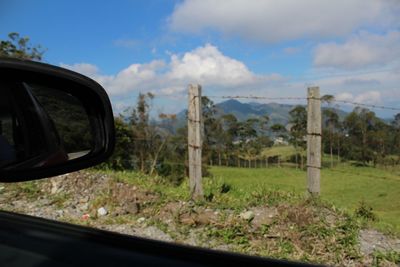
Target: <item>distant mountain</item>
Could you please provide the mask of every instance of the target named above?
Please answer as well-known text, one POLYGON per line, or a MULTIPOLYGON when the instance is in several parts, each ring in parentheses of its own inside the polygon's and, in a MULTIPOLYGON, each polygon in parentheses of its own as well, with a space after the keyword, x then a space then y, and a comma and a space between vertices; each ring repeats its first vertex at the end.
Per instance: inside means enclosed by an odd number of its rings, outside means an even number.
MULTIPOLYGON (((238 120, 242 121, 252 117, 259 117, 264 115, 268 115, 270 119, 270 125, 277 123, 287 125, 289 121, 289 113, 296 105, 283 104, 275 103, 269 103, 265 104, 252 102, 248 103, 243 103, 235 99, 231 99, 226 101, 215 104, 217 111, 217 116, 221 116, 225 114, 232 114, 236 116, 238 120)), ((185 123, 186 113, 186 109, 177 114, 178 121, 179 121, 178 125, 183 126, 186 122, 185 123)), ((339 109, 335 109, 341 118, 343 118, 346 116, 347 112, 339 109)))
POLYGON ((232 99, 216 104, 219 115, 226 114, 232 114, 236 116, 240 120, 245 120, 252 117, 259 117, 264 115, 268 115, 272 124, 276 123, 280 123, 286 125, 289 120, 289 111, 295 106, 292 105, 273 103, 264 104, 252 102, 250 103, 243 103, 233 99, 232 99))

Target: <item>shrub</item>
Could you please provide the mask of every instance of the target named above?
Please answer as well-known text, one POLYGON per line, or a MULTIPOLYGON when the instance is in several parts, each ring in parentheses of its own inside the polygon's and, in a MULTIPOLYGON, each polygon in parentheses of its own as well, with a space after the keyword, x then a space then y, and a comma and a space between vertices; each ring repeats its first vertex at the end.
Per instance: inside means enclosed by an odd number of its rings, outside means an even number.
POLYGON ((185 177, 185 172, 186 172, 184 164, 176 164, 162 163, 157 166, 157 171, 158 175, 162 176, 167 182, 175 186, 179 186, 183 181, 185 177))
POLYGON ((361 201, 358 207, 356 208, 355 213, 356 216, 367 220, 368 221, 374 221, 378 218, 377 217, 373 211, 373 208, 366 203, 365 201, 361 201))

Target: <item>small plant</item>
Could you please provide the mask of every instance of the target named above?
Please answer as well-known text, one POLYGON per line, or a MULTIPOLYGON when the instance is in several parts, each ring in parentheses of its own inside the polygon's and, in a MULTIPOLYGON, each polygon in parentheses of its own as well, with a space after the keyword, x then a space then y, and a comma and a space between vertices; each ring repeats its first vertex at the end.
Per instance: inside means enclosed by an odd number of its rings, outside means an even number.
POLYGON ((41 195, 40 188, 37 182, 35 181, 27 181, 29 182, 24 182, 16 183, 12 185, 15 190, 18 194, 23 195, 29 199, 35 199, 39 196, 41 195))
POLYGON ((221 194, 223 194, 228 193, 231 189, 231 185, 226 183, 222 183, 221 187, 220 185, 220 190, 219 190, 221 194))
POLYGON ((280 254, 281 258, 289 258, 290 256, 294 251, 294 247, 292 243, 288 240, 282 239, 280 239, 278 243, 280 254))
POLYGON ((222 228, 214 228, 208 229, 207 233, 208 237, 212 237, 221 239, 225 245, 226 244, 232 244, 241 245, 248 244, 249 240, 248 237, 247 232, 244 226, 240 224, 236 224, 232 225, 227 225, 226 227, 222 228))
POLYGON ((211 202, 212 202, 214 198, 214 194, 211 192, 207 193, 206 193, 204 197, 206 201, 211 202))
POLYGON ((359 205, 360 206, 356 208, 355 213, 356 216, 364 219, 368 221, 374 221, 378 218, 377 217, 373 211, 373 208, 366 203, 365 201, 361 201, 359 205))
POLYGON ((167 182, 175 186, 179 186, 183 181, 185 176, 185 166, 180 164, 176 164, 162 163, 157 167, 157 171, 158 175, 162 176, 167 182))
POLYGON ((400 265, 400 252, 395 251, 391 251, 385 252, 378 251, 373 254, 373 266, 382 266, 382 263, 385 262, 390 262, 398 265, 399 263, 400 265))

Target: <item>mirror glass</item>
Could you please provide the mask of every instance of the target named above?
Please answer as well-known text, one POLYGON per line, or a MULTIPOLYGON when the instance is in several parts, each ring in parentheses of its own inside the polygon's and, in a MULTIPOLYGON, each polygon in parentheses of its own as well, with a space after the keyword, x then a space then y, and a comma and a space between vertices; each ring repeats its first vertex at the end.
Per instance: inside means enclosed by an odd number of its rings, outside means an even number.
POLYGON ((28 169, 61 164, 87 155, 92 151, 94 144, 91 123, 84 106, 79 99, 66 91, 46 85, 26 82, 9 82, 0 84, 0 168, 5 170, 22 169, 28 169))

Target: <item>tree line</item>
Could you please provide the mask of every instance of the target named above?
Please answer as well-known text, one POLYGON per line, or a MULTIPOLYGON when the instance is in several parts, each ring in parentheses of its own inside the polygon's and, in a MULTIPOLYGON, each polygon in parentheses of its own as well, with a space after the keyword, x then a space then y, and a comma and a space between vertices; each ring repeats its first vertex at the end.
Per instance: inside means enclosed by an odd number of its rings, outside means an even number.
MULTIPOLYGON (((202 112, 204 133, 203 148, 203 165, 209 165, 247 167, 255 166, 256 162, 276 163, 280 160, 279 155, 267 158, 263 155, 263 151, 270 149, 278 139, 284 144, 292 146, 295 152, 287 161, 299 168, 304 168, 305 160, 307 117, 306 107, 299 105, 295 106, 289 113, 289 121, 288 125, 276 124, 270 124, 269 116, 253 117, 240 121, 232 114, 218 115, 215 104, 209 98, 202 96, 202 112)), ((139 94, 136 105, 115 118, 117 143, 114 155, 103 166, 118 170, 131 169, 150 174, 158 174, 166 177, 176 184, 182 181, 187 173, 187 126, 177 127, 179 118, 174 114, 159 114, 157 119, 150 119, 150 102, 155 97, 151 94, 139 94)), ((329 157, 331 167, 335 162, 346 161, 353 161, 363 165, 392 164, 399 164, 400 155, 400 113, 395 116, 392 122, 388 123, 377 117, 373 111, 358 107, 342 118, 331 105, 334 100, 333 96, 325 95, 321 100, 329 105, 323 109, 323 134, 322 143, 323 153, 329 157)))

